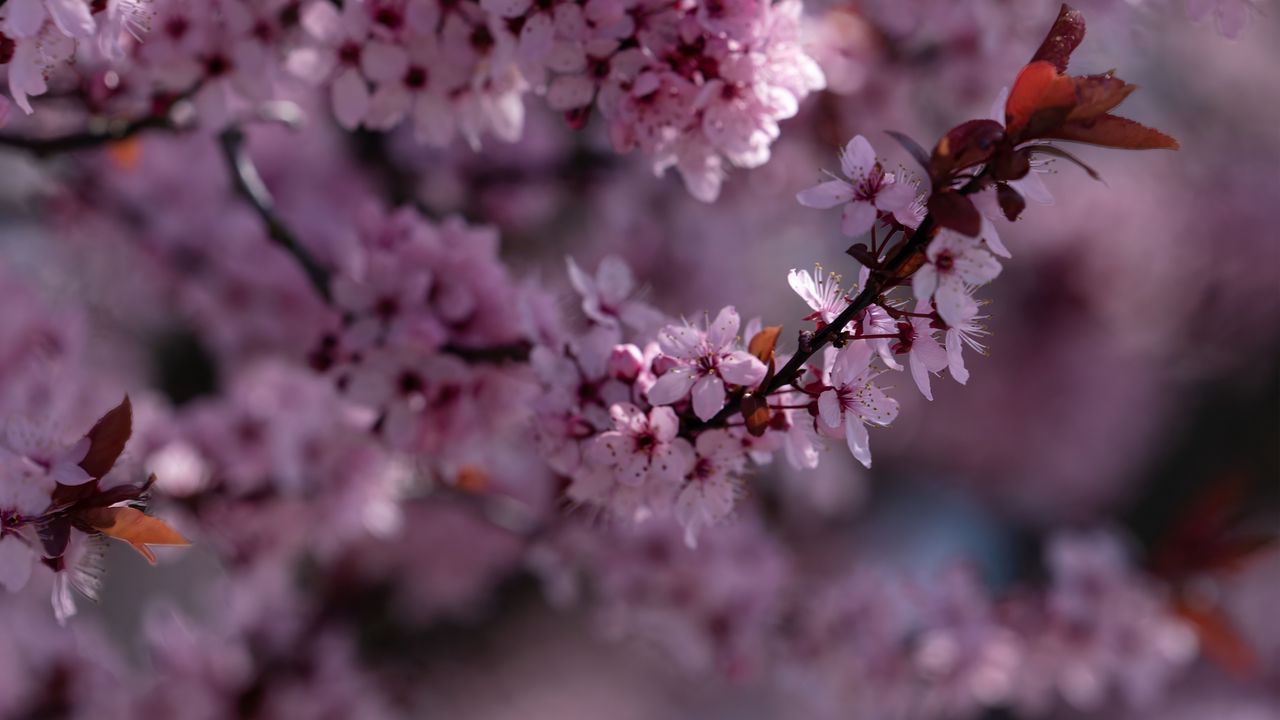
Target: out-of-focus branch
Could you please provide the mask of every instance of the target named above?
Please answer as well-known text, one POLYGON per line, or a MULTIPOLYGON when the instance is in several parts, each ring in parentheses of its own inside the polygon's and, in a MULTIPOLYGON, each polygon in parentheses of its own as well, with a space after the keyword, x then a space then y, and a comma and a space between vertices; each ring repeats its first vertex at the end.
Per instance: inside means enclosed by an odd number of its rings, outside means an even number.
POLYGON ((244 131, 234 126, 223 131, 219 136, 219 143, 231 174, 233 185, 237 193, 246 200, 265 225, 270 239, 297 260, 314 289, 328 304, 332 302, 329 272, 320 265, 276 212, 273 198, 261 177, 246 148, 244 131))
POLYGON ((43 157, 73 151, 100 147, 125 140, 148 130, 159 129, 172 131, 180 128, 167 112, 129 121, 107 123, 101 130, 88 130, 61 136, 47 137, 29 137, 0 134, 0 146, 12 148, 29 152, 39 157, 43 157))
POLYGON ((508 344, 482 347, 472 347, 449 344, 442 346, 441 351, 471 363, 496 364, 507 362, 527 362, 532 348, 529 342, 520 341, 508 344))

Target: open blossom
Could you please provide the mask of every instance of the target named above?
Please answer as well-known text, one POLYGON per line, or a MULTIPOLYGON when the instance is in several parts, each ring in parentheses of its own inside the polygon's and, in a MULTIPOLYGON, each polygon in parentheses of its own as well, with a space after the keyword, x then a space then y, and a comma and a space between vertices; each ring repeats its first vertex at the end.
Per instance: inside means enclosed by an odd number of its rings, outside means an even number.
POLYGON ((7 5, 7 13, 4 19, 4 26, 16 36, 22 38, 32 37, 38 33, 47 18, 53 20, 58 29, 66 36, 80 38, 87 37, 95 31, 95 23, 90 11, 90 4, 81 0, 8 0, 7 5))
MULTIPOLYGON (((896 354, 907 354, 910 373, 917 386, 927 400, 933 400, 930 384, 930 374, 936 374, 948 367, 949 361, 947 352, 934 336, 935 330, 930 319, 926 317, 911 316, 897 322, 899 337, 894 343, 891 349, 896 354)), ((928 303, 921 302, 916 307, 916 313, 927 313, 929 309, 928 303)))
POLYGON ((954 379, 962 385, 967 383, 970 374, 964 364, 963 351, 965 346, 981 354, 985 353, 985 349, 978 339, 987 333, 979 322, 984 316, 978 316, 979 306, 971 297, 961 306, 960 323, 948 323, 944 341, 949 372, 954 379))
POLYGON ((1001 267, 998 261, 981 243, 980 239, 967 237, 955 232, 943 230, 931 241, 927 251, 927 262, 913 275, 913 290, 918 301, 925 302, 933 300, 943 320, 950 325, 963 324, 967 308, 973 303, 969 288, 989 282, 999 275, 1001 267))
POLYGON ((713 430, 700 434, 696 442, 697 459, 684 486, 676 498, 675 515, 678 522, 684 528, 686 544, 692 547, 696 546, 698 532, 723 520, 730 515, 739 492, 739 475, 744 469, 747 457, 741 442, 727 430, 713 430))
POLYGON ((569 278, 575 290, 581 295, 583 312, 591 321, 614 328, 621 322, 636 330, 651 330, 662 322, 663 315, 653 308, 635 297, 637 288, 633 274, 625 262, 616 256, 608 256, 601 261, 594 276, 583 271, 571 258, 567 258, 569 278))
POLYGON ((814 312, 804 318, 804 320, 814 320, 820 327, 833 321, 850 302, 842 288, 840 275, 832 273, 825 275, 819 266, 812 274, 807 271, 792 269, 788 274, 788 284, 814 312))
POLYGON ((680 401, 692 392, 693 410, 704 421, 711 419, 724 407, 726 400, 726 384, 752 386, 764 378, 767 369, 760 360, 743 350, 734 349, 740 320, 735 309, 731 306, 723 308, 705 331, 690 324, 667 326, 659 335, 659 344, 665 357, 676 362, 675 366, 659 377, 648 393, 648 400, 655 405, 667 405, 680 401))
POLYGON ((856 345, 841 352, 834 353, 827 375, 827 387, 818 398, 819 420, 818 427, 829 433, 842 432, 852 454, 866 467, 872 466, 867 424, 884 426, 893 422, 898 412, 898 403, 872 382, 877 373, 869 366, 870 352, 866 347, 856 345))
POLYGON ((618 403, 609 410, 615 428, 598 436, 587 451, 588 458, 598 465, 609 469, 619 483, 639 485, 649 482, 664 483, 678 482, 694 466, 693 449, 687 440, 677 437, 680 422, 670 407, 655 407, 647 415, 636 406, 626 403, 618 403))
POLYGON ((879 213, 898 213, 907 211, 916 198, 915 185, 905 182, 898 182, 893 173, 886 173, 877 159, 874 150, 864 136, 858 135, 849 142, 841 154, 841 168, 846 179, 834 178, 797 193, 797 199, 803 206, 819 209, 827 209, 843 205, 842 230, 849 237, 859 236, 871 230, 879 213))

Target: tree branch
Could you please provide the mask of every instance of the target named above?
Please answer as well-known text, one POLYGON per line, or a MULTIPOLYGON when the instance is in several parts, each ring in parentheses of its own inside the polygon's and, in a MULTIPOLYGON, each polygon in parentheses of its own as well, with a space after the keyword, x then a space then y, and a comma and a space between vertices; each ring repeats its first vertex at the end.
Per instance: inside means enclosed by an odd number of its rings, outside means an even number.
MULTIPOLYGON (((814 333, 802 333, 798 349, 783 367, 775 373, 769 383, 755 394, 761 396, 768 396, 793 383, 811 357, 833 342, 854 319, 873 303, 886 290, 890 289, 889 281, 897 275, 917 253, 924 250, 935 233, 936 223, 932 215, 926 215, 911 236, 899 246, 881 268, 870 273, 866 286, 833 321, 814 333)), ((729 402, 707 425, 722 425, 730 417, 741 410, 742 394, 729 402)), ((985 184, 985 172, 972 179, 956 192, 967 195, 975 192, 985 184)))
POLYGON ((175 130, 179 127, 173 122, 168 113, 151 115, 143 118, 125 122, 110 122, 101 131, 84 131, 61 136, 43 138, 6 135, 0 135, 0 146, 26 151, 41 157, 79 150, 96 148, 125 140, 147 130, 156 129, 175 130))
POLYGON ((231 174, 233 185, 237 193, 246 200, 265 225, 270 239, 298 261, 312 286, 327 304, 332 304, 332 294, 330 284, 330 273, 317 262, 307 249, 303 247, 296 236, 276 213, 273 198, 257 170, 245 146, 244 132, 239 127, 230 127, 219 134, 219 143, 231 174))

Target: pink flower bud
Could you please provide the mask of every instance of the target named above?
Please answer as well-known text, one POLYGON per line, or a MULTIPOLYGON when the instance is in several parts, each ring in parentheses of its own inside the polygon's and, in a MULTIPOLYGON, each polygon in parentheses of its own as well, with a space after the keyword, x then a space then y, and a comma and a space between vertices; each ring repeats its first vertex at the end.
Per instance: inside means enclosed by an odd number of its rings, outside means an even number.
POLYGON ((655 376, 659 376, 663 375, 681 363, 678 360, 664 355, 657 355, 653 361, 652 366, 655 376))
POLYGON ((635 344, 626 344, 614 347, 609 358, 607 368, 609 374, 613 378, 627 383, 634 382, 644 367, 644 359, 641 351, 635 344))

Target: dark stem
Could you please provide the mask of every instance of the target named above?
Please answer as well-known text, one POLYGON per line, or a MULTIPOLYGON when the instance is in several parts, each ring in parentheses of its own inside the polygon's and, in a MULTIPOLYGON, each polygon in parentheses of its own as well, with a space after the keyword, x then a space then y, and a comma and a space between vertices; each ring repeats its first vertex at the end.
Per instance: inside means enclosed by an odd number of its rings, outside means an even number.
POLYGON ((333 303, 330 285, 330 273, 320 265, 278 215, 275 210, 273 197, 263 181, 246 148, 244 132, 239 127, 230 127, 219 134, 219 143, 231 174, 235 191, 246 200, 265 225, 270 239, 298 261, 312 286, 328 305, 333 303))
POLYGON ((527 363, 532 347, 528 341, 518 341, 509 344, 480 347, 472 347, 462 346, 450 343, 440 348, 443 353, 449 354, 471 363, 498 364, 508 362, 527 363))
POLYGON ((100 147, 125 140, 147 130, 154 129, 175 130, 177 127, 167 113, 151 115, 134 121, 108 123, 104 129, 97 131, 84 131, 61 136, 44 138, 0 135, 0 146, 22 150, 41 157, 79 150, 100 147))

